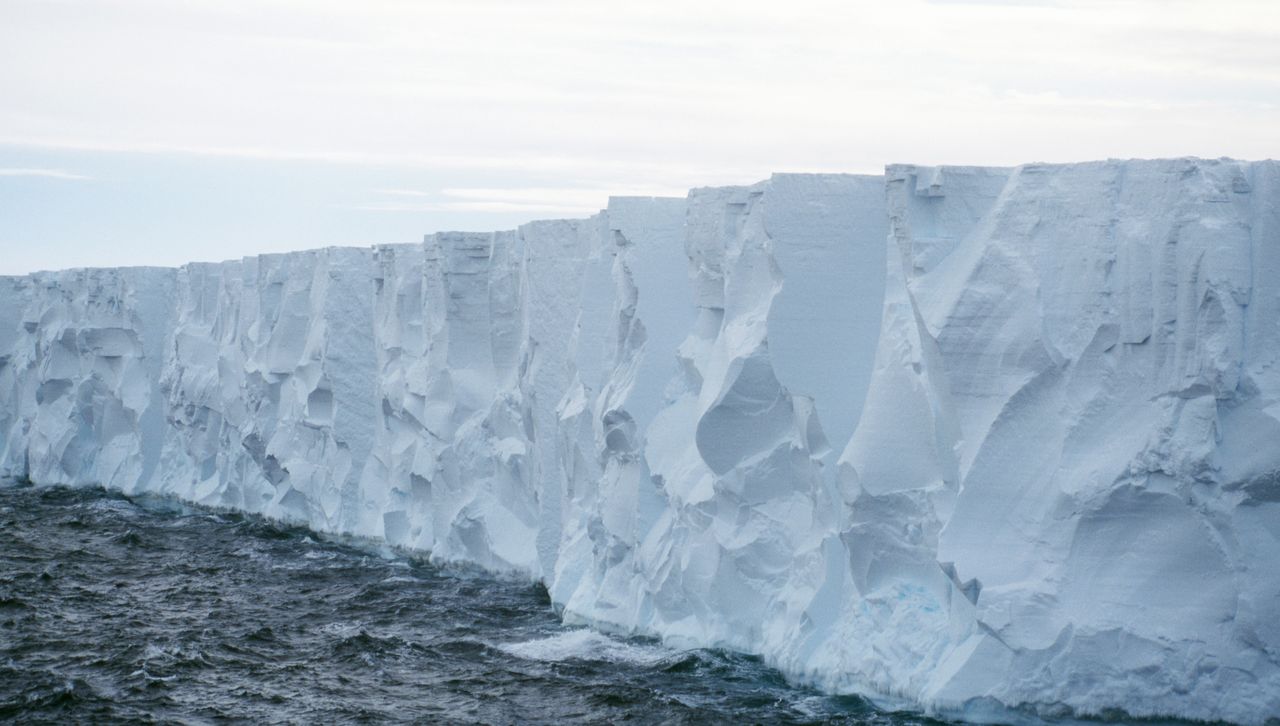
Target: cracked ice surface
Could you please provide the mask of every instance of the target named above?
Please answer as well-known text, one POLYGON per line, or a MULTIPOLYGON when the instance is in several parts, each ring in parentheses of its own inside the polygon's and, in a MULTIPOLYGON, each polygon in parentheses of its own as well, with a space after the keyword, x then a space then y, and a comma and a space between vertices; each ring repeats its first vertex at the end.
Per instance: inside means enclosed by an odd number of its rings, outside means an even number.
POLYGON ((685 199, 615 198, 592 219, 535 222, 505 233, 433 233, 422 244, 318 250, 180 267, 74 270, 0 279, 0 475, 158 493, 371 538, 542 580, 567 619, 686 644, 756 652, 788 673, 830 689, 975 719, 1011 719, 1010 708, 1045 714, 1119 712, 1260 723, 1280 711, 1280 289, 1280 164, 1182 159, 990 168, 889 166, 884 177, 780 174, 753 186, 695 189, 685 199))

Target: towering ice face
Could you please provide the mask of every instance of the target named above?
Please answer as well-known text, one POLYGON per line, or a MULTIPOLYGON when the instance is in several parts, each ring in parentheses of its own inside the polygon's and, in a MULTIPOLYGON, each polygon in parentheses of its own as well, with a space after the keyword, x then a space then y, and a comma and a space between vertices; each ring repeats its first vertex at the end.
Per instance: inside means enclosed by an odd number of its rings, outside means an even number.
MULTIPOLYGON (((433 550, 441 558, 474 560, 491 567, 529 569, 532 563, 529 553, 537 515, 524 486, 527 440, 516 385, 522 339, 520 262, 523 240, 513 232, 486 234, 439 234, 427 238, 422 254, 421 277, 408 281, 409 311, 421 295, 426 334, 423 352, 399 351, 400 361, 389 362, 393 387, 383 391, 383 432, 410 476, 384 476, 376 470, 371 480, 393 486, 391 499, 371 502, 381 514, 382 532, 392 543, 433 550)), ((380 303, 402 294, 402 290, 382 285, 380 303)), ((396 340, 394 328, 379 331, 379 340, 396 340)), ((384 346, 389 353, 397 353, 394 345, 384 346)))
POLYGON ((0 470, 2 476, 25 476, 42 483, 75 485, 98 484, 132 492, 153 482, 166 430, 159 387, 164 343, 168 337, 175 270, 158 268, 127 268, 49 272, 0 280, 0 470))
POLYGON ((650 287, 638 286, 634 270, 651 269, 661 292, 688 284, 673 270, 655 262, 673 259, 671 236, 620 231, 627 244, 616 262, 619 343, 614 375, 593 408, 586 399, 565 408, 570 431, 580 432, 570 450, 583 474, 574 482, 580 522, 569 531, 551 593, 574 616, 616 627, 773 654, 808 634, 815 619, 827 619, 838 593, 822 585, 830 567, 839 567, 836 535, 841 509, 829 442, 818 412, 830 411, 834 430, 847 439, 869 379, 879 325, 878 312, 884 265, 882 180, 872 177, 783 175, 753 187, 694 190, 689 197, 684 236, 696 313, 682 313, 692 329, 677 350, 675 375, 666 386, 665 405, 650 418, 647 394, 636 405, 633 383, 672 369, 670 357, 633 344, 642 333, 682 314, 667 299, 644 306, 650 287), (837 295, 867 303, 851 311, 831 305, 837 295), (577 422, 580 411, 593 411, 595 428, 577 422), (798 328, 773 339, 773 325, 798 328), (593 438, 599 463, 589 462, 593 438))
MULTIPOLYGON (((1007 704, 1064 705, 1087 713, 1114 706, 1133 714, 1175 713, 1185 717, 1255 721, 1280 712, 1279 582, 1273 573, 1280 553, 1277 428, 1277 270, 1280 254, 1280 170, 1276 164, 1179 160, 1022 167, 1004 170, 890 167, 887 178, 892 250, 904 285, 888 295, 882 353, 896 336, 907 355, 877 371, 871 404, 844 458, 856 480, 852 501, 883 501, 890 491, 906 500, 921 529, 919 552, 936 546, 936 558, 972 600, 984 637, 954 650, 919 699, 946 705, 990 700, 1007 704), (915 467, 892 465, 895 442, 922 452, 915 467)), ((895 518, 877 514, 873 528, 895 518)))
POLYGON ((147 487, 203 503, 258 512, 330 531, 354 531, 362 511, 359 478, 374 442, 376 376, 370 304, 372 257, 366 249, 330 248, 314 251, 247 258, 240 262, 187 265, 178 272, 178 312, 163 378, 169 424, 162 474, 147 487))
POLYGON ((759 654, 792 675, 827 687, 973 718, 1009 719, 1009 707, 1051 712, 1155 714, 1258 723, 1280 711, 1280 449, 1280 164, 1177 160, 1026 166, 1008 169, 890 166, 885 177, 780 174, 753 186, 693 190, 686 199, 617 198, 592 219, 535 222, 509 232, 432 234, 420 245, 321 250, 170 269, 82 270, 0 279, 0 474, 172 495, 364 536, 542 580, 567 618, 692 644, 724 646, 759 654))

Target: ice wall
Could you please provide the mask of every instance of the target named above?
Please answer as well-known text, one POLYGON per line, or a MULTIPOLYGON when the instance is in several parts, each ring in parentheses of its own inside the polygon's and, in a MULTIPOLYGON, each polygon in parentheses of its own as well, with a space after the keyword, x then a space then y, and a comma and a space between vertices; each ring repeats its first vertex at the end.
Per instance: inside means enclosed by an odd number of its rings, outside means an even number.
POLYGON ((1175 160, 984 168, 891 166, 884 177, 782 174, 750 187, 694 189, 686 199, 617 198, 591 219, 536 222, 506 233, 435 233, 416 245, 327 249, 165 269, 76 270, 0 280, 0 475, 155 492, 363 536, 542 580, 568 620, 685 643, 758 653, 796 678, 890 703, 983 720, 1063 713, 1161 715, 1260 723, 1280 708, 1280 464, 1280 164, 1175 160))
POLYGON ((155 352, 166 362, 161 384, 168 423, 159 475, 137 488, 171 494, 203 504, 260 513, 329 531, 352 531, 362 511, 359 476, 372 449, 376 411, 373 338, 370 303, 371 256, 368 250, 333 248, 299 253, 251 257, 238 262, 186 265, 177 274, 176 319, 166 345, 155 352))
POLYGON ((921 342, 920 370, 884 372, 895 381, 871 384, 899 414, 863 415, 870 441, 855 437, 845 459, 866 493, 877 494, 892 476, 875 444, 897 437, 887 427, 909 428, 937 463, 936 471, 894 486, 912 493, 954 493, 954 503, 924 516, 938 561, 975 596, 976 616, 988 637, 970 651, 949 657, 948 681, 929 688, 930 698, 951 702, 978 698, 1096 712, 1106 703, 1135 715, 1171 713, 1190 718, 1257 721, 1280 714, 1279 581, 1274 573, 1280 552, 1280 502, 1274 482, 1280 471, 1276 370, 1280 291, 1280 164, 1176 160, 1025 166, 1008 170, 890 167, 887 177, 892 250, 900 259, 913 322, 904 311, 898 328, 921 342), (908 413, 927 399, 933 415, 908 413))
POLYGON ((125 268, 35 273, 29 276, 0 278, 0 419, 0 474, 26 476, 41 483, 75 485, 97 484, 130 491, 155 480, 166 429, 160 385, 163 344, 172 326, 171 303, 175 290, 175 270, 158 268, 125 268))

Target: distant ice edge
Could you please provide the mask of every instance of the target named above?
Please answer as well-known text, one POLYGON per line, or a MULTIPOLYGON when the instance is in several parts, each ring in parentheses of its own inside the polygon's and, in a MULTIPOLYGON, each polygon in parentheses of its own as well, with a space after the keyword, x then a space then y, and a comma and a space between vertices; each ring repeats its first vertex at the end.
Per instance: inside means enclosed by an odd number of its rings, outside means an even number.
POLYGON ((432 234, 420 245, 325 249, 179 267, 71 270, 0 279, 0 476, 164 494, 389 542, 540 579, 569 618, 608 629, 759 654, 795 678, 970 720, 1118 713, 1260 724, 1280 716, 1280 162, 1180 159, 993 168, 890 166, 883 177, 783 174, 752 186, 693 189, 686 199, 617 198, 591 219, 535 222, 509 232, 432 234))

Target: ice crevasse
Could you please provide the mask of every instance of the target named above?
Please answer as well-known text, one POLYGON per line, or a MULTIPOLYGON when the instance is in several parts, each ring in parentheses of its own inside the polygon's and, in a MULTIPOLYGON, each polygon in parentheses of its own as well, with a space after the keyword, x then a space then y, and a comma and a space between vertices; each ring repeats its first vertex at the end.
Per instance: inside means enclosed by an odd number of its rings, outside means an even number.
POLYGON ((989 168, 889 166, 883 176, 780 174, 753 186, 693 189, 686 198, 614 198, 592 218, 534 222, 504 233, 432 233, 421 244, 315 250, 169 268, 79 269, 0 278, 0 474, 45 484, 102 485, 129 493, 154 492, 386 542, 541 580, 566 618, 601 628, 759 654, 793 677, 887 703, 980 721, 1104 713, 1260 723, 1280 716, 1280 162, 1182 159, 989 168))

